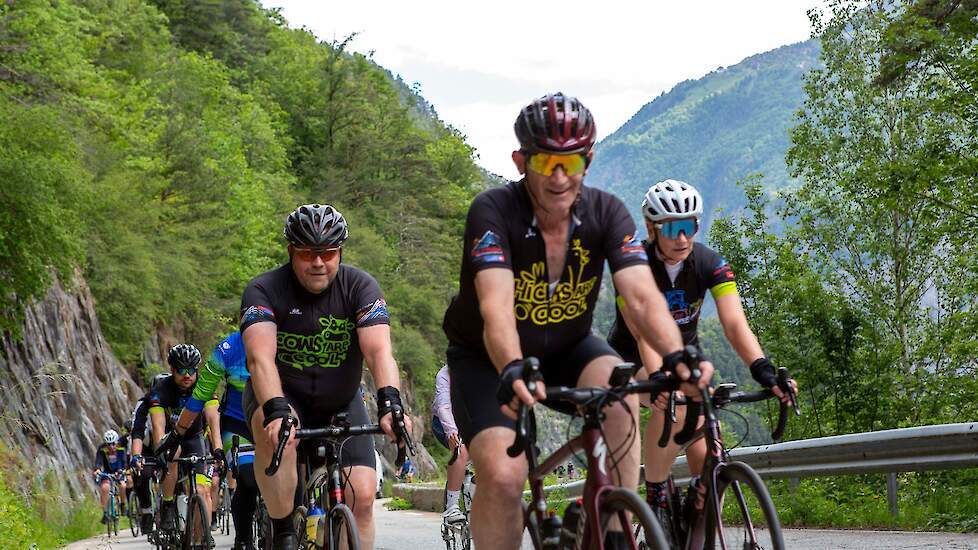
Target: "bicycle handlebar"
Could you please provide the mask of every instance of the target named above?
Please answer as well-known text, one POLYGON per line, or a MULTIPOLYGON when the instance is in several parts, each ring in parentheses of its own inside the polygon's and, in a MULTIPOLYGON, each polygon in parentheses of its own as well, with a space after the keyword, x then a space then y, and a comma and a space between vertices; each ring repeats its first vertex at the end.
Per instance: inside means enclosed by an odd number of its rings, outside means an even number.
MULTIPOLYGON (((335 424, 320 428, 294 429, 294 439, 335 439, 363 435, 384 434, 381 424, 348 425, 342 424, 335 424)), ((408 451, 413 457, 416 453, 416 448, 412 439, 407 431, 402 409, 395 407, 393 411, 393 424, 395 433, 404 444, 398 446, 398 453, 394 464, 399 467, 404 463, 408 451)), ((265 470, 266 476, 273 476, 278 471, 287 441, 297 421, 294 417, 290 416, 283 419, 278 443, 269 465, 265 470)), ((239 446, 239 451, 248 446, 239 446)))

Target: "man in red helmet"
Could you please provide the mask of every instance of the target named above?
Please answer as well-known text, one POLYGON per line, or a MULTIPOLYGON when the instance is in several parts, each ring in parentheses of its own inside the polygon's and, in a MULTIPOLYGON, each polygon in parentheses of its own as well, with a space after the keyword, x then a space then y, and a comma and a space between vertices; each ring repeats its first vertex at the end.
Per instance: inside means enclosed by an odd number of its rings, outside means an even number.
MULTIPOLYGON (((468 445, 480 480, 472 515, 473 537, 477 548, 519 548, 522 528, 521 497, 528 470, 524 455, 510 459, 504 450, 514 441, 515 410, 521 401, 530 406, 545 397, 543 385, 606 386, 614 366, 622 361, 607 342, 591 333, 591 324, 606 258, 619 294, 624 296, 638 331, 664 358, 665 368, 688 380, 680 334, 660 293, 656 291, 644 248, 635 237, 635 226, 622 202, 611 194, 582 185, 597 133, 591 113, 575 98, 556 93, 539 98, 521 110, 514 127, 521 148, 511 154, 523 180, 482 192, 471 204, 466 223, 459 293, 445 314, 444 329, 449 340, 447 358, 451 376, 453 412, 464 442, 468 445), (520 376, 523 357, 539 358, 544 382, 532 396, 520 376)), ((637 421, 638 399, 634 396, 605 410, 604 430, 614 482, 632 489, 638 482, 638 443, 632 432, 637 421)), ((622 547, 625 538, 616 525, 606 537, 607 548, 622 547)), ((699 386, 706 386, 712 374, 713 366, 704 361, 699 386)))

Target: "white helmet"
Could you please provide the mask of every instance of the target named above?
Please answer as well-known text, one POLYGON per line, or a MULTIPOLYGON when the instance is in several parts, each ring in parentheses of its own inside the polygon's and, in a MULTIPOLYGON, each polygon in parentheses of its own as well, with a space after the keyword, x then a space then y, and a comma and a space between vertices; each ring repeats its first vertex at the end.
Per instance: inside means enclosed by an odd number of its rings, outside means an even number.
POLYGON ((103 439, 106 444, 113 444, 119 442, 119 434, 114 430, 111 429, 106 431, 103 435, 103 439))
POLYGON ((652 185, 645 195, 642 205, 642 212, 646 220, 653 222, 658 222, 666 218, 681 217, 699 217, 703 211, 701 194, 689 184, 678 180, 668 179, 652 185))

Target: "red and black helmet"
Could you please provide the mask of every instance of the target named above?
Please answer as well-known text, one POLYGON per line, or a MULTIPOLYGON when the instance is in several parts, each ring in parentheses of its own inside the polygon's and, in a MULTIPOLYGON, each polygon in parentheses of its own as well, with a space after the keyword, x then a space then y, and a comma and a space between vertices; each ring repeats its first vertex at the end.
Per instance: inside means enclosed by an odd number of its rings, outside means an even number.
POLYGON ((529 152, 546 152, 566 154, 587 153, 594 144, 596 137, 596 127, 590 111, 575 97, 566 96, 561 92, 540 97, 522 109, 514 125, 515 132, 522 150, 529 152))

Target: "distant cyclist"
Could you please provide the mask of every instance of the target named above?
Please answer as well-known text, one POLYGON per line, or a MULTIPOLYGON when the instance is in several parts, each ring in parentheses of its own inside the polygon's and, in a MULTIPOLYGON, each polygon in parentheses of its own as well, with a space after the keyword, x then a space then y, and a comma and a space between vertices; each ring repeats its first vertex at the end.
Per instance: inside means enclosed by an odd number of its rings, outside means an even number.
POLYGON ((150 483, 151 471, 144 465, 144 450, 153 448, 146 445, 152 442, 152 434, 148 424, 149 406, 149 395, 147 394, 137 400, 131 415, 132 426, 130 440, 130 466, 134 473, 134 485, 133 489, 136 493, 138 504, 140 508, 140 529, 144 534, 153 531, 153 504, 151 500, 150 483))
MULTIPOLYGON (((167 462, 177 456, 187 457, 193 455, 204 457, 212 455, 219 460, 224 460, 219 446, 208 452, 204 437, 205 422, 202 416, 187 424, 180 422, 182 411, 191 399, 198 376, 198 369, 201 359, 199 350, 191 344, 179 344, 170 349, 167 358, 172 373, 168 376, 157 377, 149 396, 149 412, 157 457, 167 462)), ((170 464, 161 485, 163 493, 161 515, 164 528, 172 528, 176 519, 176 509, 174 497, 177 480, 177 464, 170 464)), ((210 490, 212 482, 213 468, 199 462, 193 469, 199 493, 203 498, 208 511, 212 509, 210 490)), ((207 425, 212 433, 219 433, 218 416, 214 414, 207 417, 207 425)), ((215 413, 218 404, 216 400, 210 400, 205 405, 215 413)))
POLYGON ((119 476, 119 499, 120 513, 124 516, 124 504, 126 500, 126 478, 121 476, 127 466, 126 446, 120 445, 120 435, 113 429, 105 431, 102 437, 102 442, 96 450, 93 468, 93 473, 100 488, 100 499, 103 511, 102 523, 106 523, 108 519, 108 507, 110 484, 110 477, 119 476))
MULTIPOLYGON (((342 262, 342 246, 350 234, 346 219, 331 205, 309 204, 298 207, 287 217, 283 233, 288 243, 289 262, 250 281, 242 296, 240 325, 250 374, 243 396, 245 413, 256 439, 256 477, 273 526, 273 549, 296 550, 299 541, 292 519, 297 481, 296 439, 291 431, 278 472, 268 477, 264 472, 277 445, 284 418, 297 418, 303 428, 327 426, 336 413, 346 412, 352 425, 371 423, 359 389, 365 361, 377 385, 378 423, 390 439, 395 440, 392 411, 402 411, 399 374, 392 352, 389 315, 386 300, 377 281, 370 274, 342 262)), ((344 469, 346 501, 351 503, 363 549, 374 547, 373 505, 376 486, 374 443, 372 437, 353 437, 343 446, 340 461, 344 469)))
MULTIPOLYGON (((240 332, 236 331, 216 345, 201 371, 192 396, 181 414, 178 424, 190 425, 203 410, 221 381, 226 381, 224 394, 219 403, 222 449, 218 454, 223 457, 229 452, 234 436, 238 436, 240 445, 252 444, 253 437, 246 421, 242 401, 242 394, 250 376, 247 370, 245 351, 240 332)), ((253 550, 253 529, 252 520, 257 502, 258 490, 253 467, 254 451, 238 453, 235 478, 236 486, 230 503, 235 532, 234 550, 253 550)))
MULTIPOLYGON (((733 270, 727 261, 707 246, 695 241, 703 209, 703 198, 693 186, 683 181, 668 179, 652 185, 643 198, 642 211, 649 237, 643 244, 657 287, 664 295, 671 314, 681 332, 684 344, 699 345, 697 327, 706 293, 712 294, 724 333, 737 354, 749 366, 753 377, 764 387, 771 388, 785 402, 789 397, 778 387, 775 368, 763 352, 746 319, 737 289, 733 270)), ((665 398, 660 396, 646 429, 644 442, 647 497, 653 509, 665 507, 667 497, 665 484, 680 447, 671 439, 666 448, 660 448, 657 443, 662 430, 665 398)), ((624 359, 645 366, 646 376, 660 370, 662 359, 641 337, 636 342, 627 308, 619 307, 608 341, 624 359)), ((701 439, 686 449, 691 471, 696 474, 701 470, 706 451, 705 441, 701 439)), ((677 413, 678 426, 682 426, 685 416, 685 407, 680 407, 677 413)))
POLYGON ((436 439, 452 453, 459 447, 459 454, 455 463, 447 467, 446 502, 443 517, 447 522, 456 522, 463 521, 465 517, 459 506, 459 502, 466 468, 469 459, 467 451, 461 441, 452 411, 450 376, 447 365, 441 368, 436 375, 434 400, 431 407, 433 415, 431 420, 432 432, 436 439))

